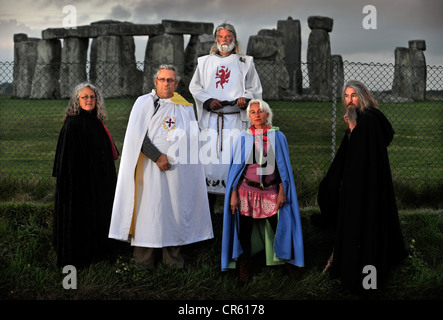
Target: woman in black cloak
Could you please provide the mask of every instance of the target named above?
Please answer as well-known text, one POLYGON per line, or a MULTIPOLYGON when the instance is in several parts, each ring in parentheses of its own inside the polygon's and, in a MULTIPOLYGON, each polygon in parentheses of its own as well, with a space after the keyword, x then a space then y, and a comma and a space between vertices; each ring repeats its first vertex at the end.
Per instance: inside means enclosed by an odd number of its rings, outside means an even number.
POLYGON ((345 118, 348 128, 335 157, 325 177, 319 185, 318 200, 321 216, 312 216, 312 222, 333 226, 335 230, 335 238, 333 243, 332 254, 327 266, 332 276, 340 279, 343 286, 353 291, 364 291, 363 279, 368 276, 372 276, 371 288, 378 288, 387 280, 390 268, 403 260, 407 254, 405 248, 398 215, 387 149, 393 138, 394 131, 389 121, 378 108, 378 104, 363 83, 353 80, 344 85, 342 100, 347 111, 345 118), (364 271, 365 265, 375 272, 371 275, 364 271))
POLYGON ((77 86, 74 91, 65 114, 65 120, 58 139, 53 171, 53 176, 57 178, 56 185, 53 231, 53 242, 57 257, 57 266, 73 265, 78 268, 107 257, 112 247, 112 240, 108 238, 108 234, 116 182, 116 171, 114 162, 118 157, 118 152, 108 131, 103 122, 106 118, 106 112, 100 91, 91 84, 84 83, 77 86))

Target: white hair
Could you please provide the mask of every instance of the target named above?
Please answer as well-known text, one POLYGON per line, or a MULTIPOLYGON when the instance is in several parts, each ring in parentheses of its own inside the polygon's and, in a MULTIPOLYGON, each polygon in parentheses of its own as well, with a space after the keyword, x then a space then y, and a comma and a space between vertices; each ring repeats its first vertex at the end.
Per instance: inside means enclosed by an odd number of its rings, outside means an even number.
POLYGON ((261 110, 267 113, 268 115, 266 122, 267 125, 272 125, 273 112, 272 111, 268 103, 260 99, 251 99, 246 110, 246 112, 249 118, 249 116, 250 106, 253 104, 258 104, 260 109, 261 110))
POLYGON ((211 47, 209 55, 210 54, 219 52, 218 45, 217 36, 219 31, 224 29, 230 31, 234 39, 233 40, 234 47, 231 52, 237 54, 242 55, 239 42, 237 38, 237 34, 235 29, 233 25, 228 23, 223 23, 216 28, 214 34, 214 45, 211 47))

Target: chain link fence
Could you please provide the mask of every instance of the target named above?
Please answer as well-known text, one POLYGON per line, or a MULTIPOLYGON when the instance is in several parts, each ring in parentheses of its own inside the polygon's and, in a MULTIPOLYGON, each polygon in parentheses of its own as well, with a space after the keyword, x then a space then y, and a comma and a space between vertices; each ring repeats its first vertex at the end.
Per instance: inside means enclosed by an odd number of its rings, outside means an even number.
MULTIPOLYGON (((269 103, 274 112, 273 125, 280 127, 287 137, 295 179, 299 190, 305 188, 314 192, 327 170, 344 134, 345 128, 340 94, 343 85, 347 80, 354 79, 364 82, 379 101, 380 108, 391 122, 396 133, 389 152, 394 182, 422 187, 431 184, 441 188, 443 176, 443 66, 427 66, 425 73, 426 82, 421 97, 413 96, 420 87, 414 80, 416 72, 409 67, 385 64, 342 62, 333 60, 331 69, 302 62, 294 66, 260 61, 255 62, 262 83, 264 99, 269 103), (406 82, 398 74, 410 74, 406 82)), ((15 73, 18 66, 11 62, 0 62, 0 178, 34 183, 44 180, 51 180, 52 168, 58 136, 63 123, 63 117, 72 88, 79 83, 79 78, 88 79, 103 91, 108 115, 107 125, 120 151, 121 150, 130 111, 137 96, 150 91, 153 87, 151 66, 143 62, 127 65, 106 62, 82 65, 26 65, 27 79, 19 79, 15 73), (70 79, 60 79, 68 73, 70 79)), ((192 102, 192 97, 187 88, 195 65, 178 66, 183 78, 177 91, 192 102)))

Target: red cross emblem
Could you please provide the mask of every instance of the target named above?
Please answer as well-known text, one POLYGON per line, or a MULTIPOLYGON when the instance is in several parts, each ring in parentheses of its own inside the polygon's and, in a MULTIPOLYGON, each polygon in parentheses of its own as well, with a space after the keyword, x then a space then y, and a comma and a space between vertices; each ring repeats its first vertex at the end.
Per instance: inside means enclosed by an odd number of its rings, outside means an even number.
POLYGON ((217 67, 216 75, 215 78, 220 80, 216 82, 216 89, 220 83, 221 88, 224 89, 224 84, 229 82, 229 78, 230 76, 231 70, 230 70, 224 66, 219 66, 221 67, 217 67))
POLYGON ((168 125, 169 128, 171 128, 172 124, 176 123, 175 122, 171 120, 173 119, 169 118, 168 121, 165 121, 168 125))

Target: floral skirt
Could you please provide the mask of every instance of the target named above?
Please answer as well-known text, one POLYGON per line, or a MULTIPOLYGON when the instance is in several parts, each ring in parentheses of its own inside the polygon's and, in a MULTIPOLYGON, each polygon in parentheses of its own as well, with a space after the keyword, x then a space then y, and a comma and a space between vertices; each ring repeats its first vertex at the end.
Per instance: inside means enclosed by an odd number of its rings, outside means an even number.
POLYGON ((242 182, 238 190, 240 205, 240 214, 245 216, 249 216, 255 219, 266 218, 274 215, 278 213, 277 196, 277 192, 271 192, 267 191, 263 192, 260 189, 248 187, 244 187, 242 182))

